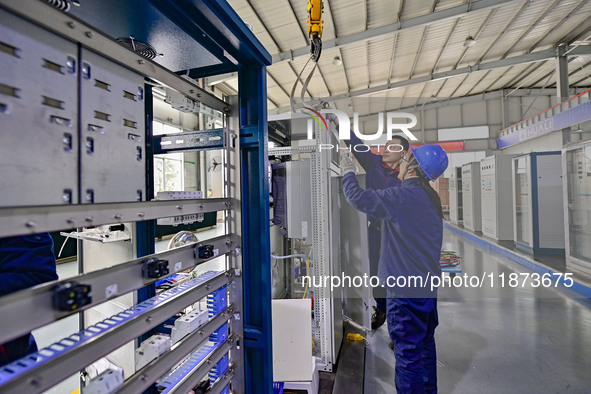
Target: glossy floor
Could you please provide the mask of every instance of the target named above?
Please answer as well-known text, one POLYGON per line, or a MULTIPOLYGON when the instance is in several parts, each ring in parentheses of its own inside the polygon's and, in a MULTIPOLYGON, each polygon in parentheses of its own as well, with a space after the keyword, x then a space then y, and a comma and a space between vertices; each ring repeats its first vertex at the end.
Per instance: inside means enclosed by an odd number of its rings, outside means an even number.
MULTIPOLYGON (((591 308, 588 300, 576 299, 577 293, 560 289, 534 288, 528 281, 523 285, 520 280, 518 286, 510 288, 507 278, 512 273, 532 273, 528 269, 504 257, 479 248, 462 237, 446 231, 444 235, 444 248, 452 249, 462 256, 462 269, 468 275, 495 279, 494 286, 486 285, 478 289, 448 288, 440 290, 438 306, 440 324, 436 331, 438 358, 438 385, 440 393, 591 393, 591 308), (501 287, 501 275, 505 274, 505 287, 501 287)), ((388 348, 389 338, 386 325, 368 336, 369 345, 366 351, 365 393, 394 393, 394 353, 388 348)))

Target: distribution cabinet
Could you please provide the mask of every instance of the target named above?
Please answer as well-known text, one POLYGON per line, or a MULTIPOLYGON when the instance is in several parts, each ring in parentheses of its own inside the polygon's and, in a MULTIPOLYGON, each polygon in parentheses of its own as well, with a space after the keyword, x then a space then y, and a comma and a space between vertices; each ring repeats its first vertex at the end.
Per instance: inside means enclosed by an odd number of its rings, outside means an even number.
POLYGON ((514 239, 516 247, 531 253, 559 254, 564 253, 564 224, 562 174, 562 163, 560 152, 545 152, 541 153, 533 153, 513 158, 513 219, 514 239))
POLYGON ((482 230, 481 205, 480 172, 480 163, 475 162, 462 165, 462 171, 461 175, 462 183, 463 220, 464 227, 475 232, 482 230))
POLYGON ((565 237, 567 264, 567 272, 574 272, 585 275, 591 281, 591 140, 587 142, 563 149, 562 158, 563 162, 564 212, 567 231, 565 237))
POLYGON ((450 178, 449 187, 450 218, 450 221, 455 224, 458 225, 463 223, 462 188, 462 167, 455 167, 452 171, 450 178))
POLYGON ((484 158, 480 163, 480 167, 482 202, 482 234, 498 241, 502 240, 513 241, 513 211, 511 207, 513 202, 512 183, 512 155, 497 155, 484 158))

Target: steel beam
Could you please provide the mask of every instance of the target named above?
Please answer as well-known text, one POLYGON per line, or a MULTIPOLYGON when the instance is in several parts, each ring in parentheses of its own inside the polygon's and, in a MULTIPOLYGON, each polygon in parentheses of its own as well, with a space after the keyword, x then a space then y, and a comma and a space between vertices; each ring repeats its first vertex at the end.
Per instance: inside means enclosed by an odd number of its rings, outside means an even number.
POLYGON ((565 45, 562 45, 557 48, 556 55, 556 94, 558 98, 563 100, 568 97, 569 84, 568 63, 566 52, 567 49, 565 45))
MULTIPOLYGON (((397 111, 413 111, 434 109, 477 102, 501 99, 504 94, 504 90, 498 90, 496 91, 483 93, 470 96, 453 98, 443 100, 439 100, 434 102, 416 106, 412 106, 394 109, 397 111)), ((514 97, 520 97, 536 95, 553 96, 555 95, 555 89, 521 89, 510 95, 514 97)), ((370 120, 378 114, 359 116, 359 121, 362 122, 370 120)), ((283 149, 281 148, 272 148, 275 149, 283 149)))
MULTIPOLYGON (((375 28, 368 29, 362 32, 340 37, 330 40, 323 41, 323 50, 351 45, 362 42, 366 42, 370 40, 396 34, 402 31, 418 27, 423 27, 448 20, 465 16, 468 12, 473 13, 503 6, 521 3, 524 0, 479 0, 481 1, 471 2, 458 6, 401 21, 375 28)), ((308 46, 290 50, 286 50, 272 56, 273 64, 279 64, 283 62, 293 60, 299 57, 309 56, 309 47, 308 46)))
MULTIPOLYGON (((443 72, 435 73, 428 75, 391 83, 332 96, 326 98, 322 98, 322 101, 332 102, 354 97, 367 95, 385 92, 389 90, 400 88, 416 84, 450 78, 479 71, 483 71, 515 65, 541 61, 556 58, 556 49, 549 49, 526 54, 520 55, 509 58, 487 62, 443 72)), ((591 46, 579 46, 571 51, 568 55, 575 56, 586 56, 591 55, 591 46)), ((269 112, 272 114, 286 112, 291 110, 289 106, 285 106, 269 112)), ((320 103, 320 99, 314 99, 306 102, 306 105, 314 105, 320 103)))
POLYGON ((239 84, 241 176, 241 198, 243 257, 244 342, 245 378, 246 393, 261 394, 272 392, 272 350, 271 311, 271 289, 270 234, 267 130, 267 110, 265 97, 266 87, 266 73, 264 68, 256 65, 250 65, 239 69, 239 84))
POLYGON ((0 208, 0 237, 56 231, 67 229, 74 230, 79 227, 95 226, 129 222, 133 222, 185 215, 222 211, 231 208, 230 199, 218 198, 216 199, 175 200, 142 202, 111 203, 26 207, 10 207, 0 208))

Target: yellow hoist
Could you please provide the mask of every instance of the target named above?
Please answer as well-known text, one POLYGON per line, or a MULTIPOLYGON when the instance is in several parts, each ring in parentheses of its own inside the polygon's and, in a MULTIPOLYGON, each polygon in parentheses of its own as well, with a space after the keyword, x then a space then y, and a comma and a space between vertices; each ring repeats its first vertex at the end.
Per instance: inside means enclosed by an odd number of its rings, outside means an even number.
POLYGON ((323 28, 322 16, 323 12, 323 0, 307 0, 308 24, 308 32, 311 43, 310 56, 298 76, 292 88, 290 95, 290 105, 292 110, 295 114, 295 90, 300 79, 310 60, 316 63, 306 79, 302 84, 301 98, 303 105, 304 99, 304 94, 317 66, 317 63, 320 57, 322 48, 322 40, 321 40, 323 28))
POLYGON ((307 8, 308 14, 308 33, 311 40, 311 53, 313 62, 317 62, 320 56, 322 47, 322 42, 321 40, 323 28, 322 18, 323 8, 323 0, 308 0, 307 8))

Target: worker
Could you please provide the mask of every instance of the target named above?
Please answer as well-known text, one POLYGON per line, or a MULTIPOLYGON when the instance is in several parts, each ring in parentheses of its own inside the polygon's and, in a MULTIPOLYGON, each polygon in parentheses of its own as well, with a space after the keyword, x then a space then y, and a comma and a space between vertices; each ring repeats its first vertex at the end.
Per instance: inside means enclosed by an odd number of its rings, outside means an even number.
MULTIPOLYGON (((5 295, 43 283, 58 279, 52 239, 48 232, 38 234, 0 238, 0 296, 5 295)), ((37 351, 37 346, 33 335, 29 333, 0 345, 0 366, 4 365, 37 351)))
POLYGON ((370 215, 382 218, 382 241, 379 270, 380 282, 387 288, 387 318, 389 334, 393 342, 396 361, 395 374, 395 384, 398 393, 420 393, 437 391, 436 354, 434 335, 435 328, 438 324, 437 305, 437 289, 429 286, 429 277, 442 275, 439 261, 443 233, 442 210, 439 196, 429 184, 430 180, 436 180, 448 166, 448 157, 439 145, 424 145, 413 149, 402 158, 398 177, 402 182, 400 186, 379 190, 363 189, 359 186, 355 173, 355 167, 348 153, 341 153, 341 168, 344 175, 342 180, 345 197, 353 207, 370 215))
MULTIPOLYGON (((366 173, 366 189, 380 190, 400 185, 401 181, 398 179, 400 159, 408 152, 409 146, 408 140, 401 136, 395 136, 384 146, 382 156, 362 149, 355 150, 355 146, 364 144, 353 132, 350 140, 344 140, 348 147, 352 147, 353 154, 366 173)), ((381 217, 368 214, 368 229, 367 234, 368 240, 370 271, 371 276, 377 276, 380 256, 382 230, 381 217)), ((372 331, 383 325, 386 319, 386 295, 383 288, 373 288, 373 295, 376 303, 371 321, 372 331)))

